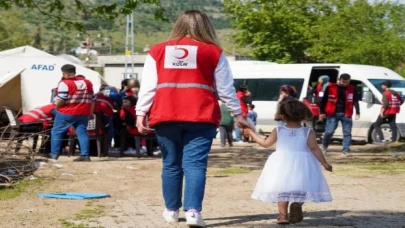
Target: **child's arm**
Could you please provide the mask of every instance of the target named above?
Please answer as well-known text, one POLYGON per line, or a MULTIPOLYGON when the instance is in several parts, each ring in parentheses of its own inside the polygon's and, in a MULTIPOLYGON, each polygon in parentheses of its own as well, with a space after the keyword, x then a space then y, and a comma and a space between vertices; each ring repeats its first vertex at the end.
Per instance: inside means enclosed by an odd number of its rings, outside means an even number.
POLYGON ((309 148, 316 158, 327 171, 332 171, 332 166, 329 164, 327 162, 322 152, 317 143, 316 134, 313 130, 310 130, 308 138, 308 146, 309 148))
POLYGON ((271 146, 275 143, 276 143, 277 139, 277 132, 276 128, 271 132, 270 136, 265 139, 262 138, 256 134, 252 131, 250 129, 249 133, 252 138, 260 145, 265 148, 269 148, 271 146))

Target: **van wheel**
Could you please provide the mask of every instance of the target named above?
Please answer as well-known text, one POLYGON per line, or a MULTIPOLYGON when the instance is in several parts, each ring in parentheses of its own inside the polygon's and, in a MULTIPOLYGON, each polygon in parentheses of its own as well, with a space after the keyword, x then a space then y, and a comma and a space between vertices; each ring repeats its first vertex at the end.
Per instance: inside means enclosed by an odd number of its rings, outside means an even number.
MULTIPOLYGON (((382 132, 384 137, 384 139, 389 140, 392 138, 392 131, 389 125, 390 124, 382 124, 381 127, 382 132)), ((381 140, 377 134, 377 133, 374 127, 373 128, 371 132, 370 139, 371 137, 371 143, 376 143, 381 142, 381 140)), ((398 135, 396 140, 398 141, 400 137, 399 138, 399 133, 398 131, 398 135)))

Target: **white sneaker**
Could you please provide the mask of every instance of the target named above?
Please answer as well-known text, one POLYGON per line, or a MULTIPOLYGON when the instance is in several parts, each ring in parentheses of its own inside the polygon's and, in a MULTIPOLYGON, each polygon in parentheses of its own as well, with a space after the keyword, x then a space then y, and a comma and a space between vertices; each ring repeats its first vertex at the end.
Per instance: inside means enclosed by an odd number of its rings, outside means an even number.
POLYGON ((141 156, 142 155, 146 155, 147 153, 147 148, 144 146, 143 145, 140 149, 141 156))
POLYGON ((204 222, 202 217, 200 213, 194 212, 187 212, 185 213, 186 221, 187 226, 192 227, 205 227, 205 222, 204 222))
POLYGON ((159 149, 158 151, 154 151, 153 154, 154 156, 158 156, 161 155, 161 151, 159 149))
POLYGON ((163 213, 163 218, 164 218, 166 222, 178 222, 179 220, 179 211, 170 211, 166 209, 165 209, 163 213))

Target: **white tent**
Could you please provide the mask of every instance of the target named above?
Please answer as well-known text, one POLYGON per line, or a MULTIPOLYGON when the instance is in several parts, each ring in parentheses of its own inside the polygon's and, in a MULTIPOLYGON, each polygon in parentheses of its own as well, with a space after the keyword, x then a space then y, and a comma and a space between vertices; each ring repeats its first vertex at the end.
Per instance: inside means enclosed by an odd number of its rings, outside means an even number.
POLYGON ((0 53, 0 111, 4 105, 19 111, 22 107, 24 112, 26 112, 36 107, 50 103, 51 94, 51 90, 57 86, 62 77, 61 67, 66 64, 72 64, 76 66, 76 73, 83 75, 93 83, 93 87, 96 92, 104 81, 98 72, 83 67, 29 46, 25 46, 1 52, 0 53))

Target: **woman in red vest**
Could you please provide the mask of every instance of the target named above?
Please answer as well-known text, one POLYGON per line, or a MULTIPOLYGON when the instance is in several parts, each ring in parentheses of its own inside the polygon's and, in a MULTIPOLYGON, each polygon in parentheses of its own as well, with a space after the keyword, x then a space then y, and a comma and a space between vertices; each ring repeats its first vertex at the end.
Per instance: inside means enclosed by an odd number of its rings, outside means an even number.
POLYGON ((204 223, 201 214, 205 186, 208 155, 221 118, 216 92, 236 118, 237 124, 243 128, 250 128, 248 122, 243 118, 240 105, 236 95, 231 71, 227 59, 222 53, 215 31, 206 14, 196 10, 189 10, 180 15, 172 31, 170 40, 158 44, 151 48, 145 62, 142 83, 136 108, 137 118, 137 127, 141 133, 146 133, 154 129, 161 149, 163 161, 162 178, 162 186, 166 209, 162 212, 164 219, 169 222, 178 222, 179 210, 182 204, 188 226, 204 227, 204 223), (183 177, 185 175, 184 206, 182 202, 183 177), (145 115, 149 116, 149 127, 145 123, 145 115))
POLYGON ((330 77, 326 75, 321 75, 318 80, 318 84, 316 86, 313 90, 313 94, 314 94, 316 99, 316 103, 320 104, 319 103, 321 102, 323 95, 324 97, 324 92, 329 84, 330 78, 330 77))

